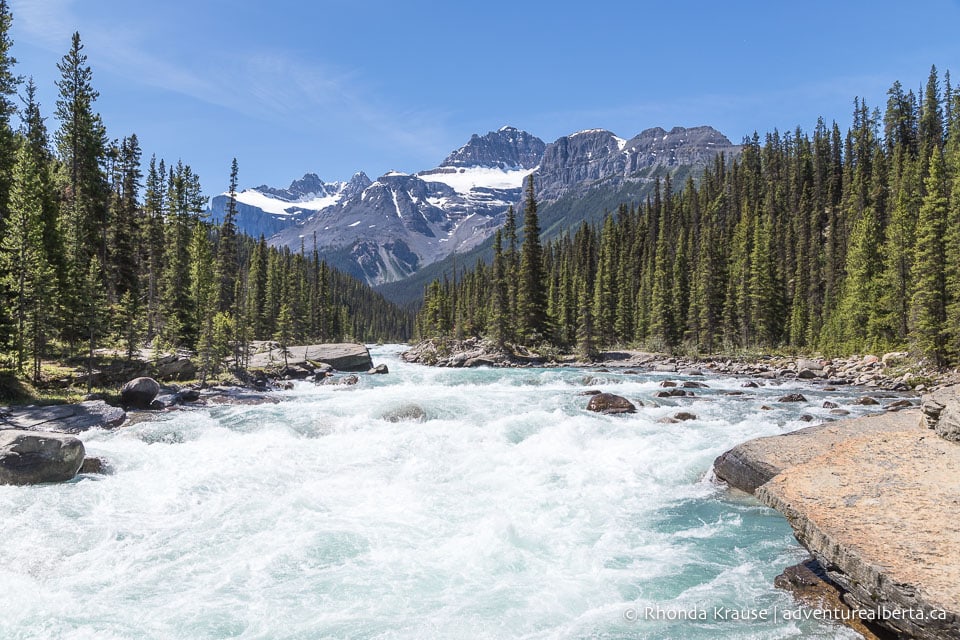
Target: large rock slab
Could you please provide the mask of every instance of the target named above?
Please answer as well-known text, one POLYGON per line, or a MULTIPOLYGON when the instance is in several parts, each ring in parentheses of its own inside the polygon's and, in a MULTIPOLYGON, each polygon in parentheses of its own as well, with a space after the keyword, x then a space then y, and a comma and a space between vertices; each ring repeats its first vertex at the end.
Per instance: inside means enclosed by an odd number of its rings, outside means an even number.
POLYGON ((922 435, 918 422, 919 414, 915 411, 896 412, 871 415, 860 418, 812 426, 788 433, 751 440, 737 446, 718 457, 714 463, 714 469, 717 477, 738 489, 751 493, 786 469, 827 453, 839 444, 847 440, 872 434, 878 436, 886 432, 913 430, 922 435))
POLYGON ((960 446, 930 435, 916 426, 903 431, 871 434, 837 443, 828 452, 786 469, 756 491, 762 501, 785 515, 798 539, 827 571, 828 577, 845 591, 844 598, 855 609, 883 612, 888 618, 878 622, 901 637, 944 640, 960 640, 960 522, 955 515, 960 504, 960 446))
POLYGON ((81 441, 74 437, 64 435, 17 430, 2 430, 0 434, 0 484, 23 485, 68 481, 76 475, 84 460, 85 450, 81 441))
MULTIPOLYGON (((286 348, 287 354, 286 361, 289 366, 316 368, 320 363, 325 363, 340 371, 365 372, 374 367, 367 347, 363 344, 349 343, 326 344, 298 346, 290 346, 286 348)), ((251 355, 248 364, 249 369, 271 369, 283 367, 284 363, 284 355, 282 349, 273 349, 267 352, 251 355)))
POLYGON ((6 417, 0 419, 0 428, 71 433, 78 433, 95 428, 113 428, 121 425, 126 418, 125 410, 109 405, 101 400, 71 404, 40 407, 32 406, 10 408, 6 417))

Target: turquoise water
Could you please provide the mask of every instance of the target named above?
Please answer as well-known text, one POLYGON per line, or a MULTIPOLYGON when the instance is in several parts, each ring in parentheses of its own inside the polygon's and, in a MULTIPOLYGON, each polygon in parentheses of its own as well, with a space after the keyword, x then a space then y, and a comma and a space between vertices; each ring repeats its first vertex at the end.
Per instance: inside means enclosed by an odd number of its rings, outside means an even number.
POLYGON ((709 378, 699 400, 665 399, 628 417, 587 414, 584 388, 602 389, 649 403, 667 374, 629 375, 571 370, 447 370, 408 365, 397 359, 399 347, 374 348, 374 361, 390 365, 387 376, 362 376, 358 387, 318 387, 305 383, 281 394, 282 404, 172 412, 123 429, 84 434, 88 454, 106 458, 115 470, 110 476, 86 476, 64 485, 0 488, 0 639, 227 638, 261 639, 374 638, 552 639, 607 638, 857 638, 851 631, 823 622, 789 620, 775 612, 797 610, 792 598, 771 586, 775 574, 804 557, 783 518, 750 498, 731 494, 709 480, 713 458, 742 440, 807 426, 796 418, 804 411, 825 417, 819 406, 826 396, 844 406, 855 396, 814 391, 798 383, 743 390, 739 378, 709 378), (767 613, 769 620, 718 620, 713 607, 767 613), (411 403, 424 411, 423 420, 391 422, 383 417, 411 403), (668 425, 656 421, 681 409, 697 413, 698 420, 668 425), (799 387, 811 403, 775 405, 777 397, 799 387), (743 398, 723 395, 732 390, 749 392, 743 398), (663 619, 684 610, 688 619, 663 619))

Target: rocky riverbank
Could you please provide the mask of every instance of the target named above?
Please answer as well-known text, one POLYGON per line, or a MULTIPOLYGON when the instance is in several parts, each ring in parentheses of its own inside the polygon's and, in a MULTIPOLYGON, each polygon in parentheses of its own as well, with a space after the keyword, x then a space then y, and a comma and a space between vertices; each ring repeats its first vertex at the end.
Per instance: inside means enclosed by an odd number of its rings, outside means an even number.
POLYGON ((787 434, 749 441, 720 456, 714 464, 717 477, 745 491, 784 514, 799 540, 823 569, 829 585, 851 612, 874 612, 875 618, 867 626, 895 633, 899 637, 924 639, 960 639, 960 530, 955 515, 960 499, 960 444, 938 437, 938 433, 949 432, 960 403, 955 386, 925 397, 922 411, 908 410, 819 425, 787 434))
POLYGON ((434 339, 419 342, 401 355, 404 361, 438 367, 465 368, 484 366, 497 367, 565 366, 602 367, 686 374, 736 375, 764 380, 781 380, 802 379, 825 387, 855 385, 888 391, 910 391, 923 392, 945 384, 960 382, 958 372, 945 372, 914 364, 906 352, 891 352, 879 355, 852 356, 843 358, 791 357, 768 355, 738 358, 720 356, 688 357, 629 350, 600 352, 595 359, 587 361, 558 353, 538 353, 527 348, 514 345, 497 346, 490 341, 470 337, 464 340, 434 339))
MULTIPOLYGON (((78 473, 100 473, 110 467, 104 460, 85 458, 82 442, 73 436, 94 429, 113 429, 149 419, 156 413, 222 404, 249 405, 280 402, 280 396, 271 392, 289 387, 295 379, 312 381, 316 383, 349 386, 361 383, 359 375, 337 375, 360 370, 375 375, 389 373, 385 365, 374 367, 367 346, 353 343, 292 346, 283 351, 274 343, 262 343, 262 349, 249 357, 249 367, 240 379, 233 376, 219 384, 162 385, 154 378, 143 375, 126 382, 120 390, 118 407, 102 399, 92 399, 77 403, 48 405, 23 405, 0 407, 0 484, 32 484, 70 480, 78 473)), ((181 354, 153 370, 172 374, 164 365, 179 363, 178 372, 196 372, 188 354, 181 354)), ((146 363, 131 363, 126 370, 139 372, 148 371, 146 363)))

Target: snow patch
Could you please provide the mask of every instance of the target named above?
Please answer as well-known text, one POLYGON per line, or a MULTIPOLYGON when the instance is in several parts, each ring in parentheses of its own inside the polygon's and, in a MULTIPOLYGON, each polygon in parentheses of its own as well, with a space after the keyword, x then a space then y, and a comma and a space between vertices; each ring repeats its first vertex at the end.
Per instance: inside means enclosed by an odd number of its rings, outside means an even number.
POLYGON ((454 172, 421 173, 416 176, 425 182, 436 182, 445 184, 451 187, 460 194, 469 194, 474 188, 507 189, 522 188, 524 179, 537 169, 509 169, 505 170, 493 167, 466 167, 454 172))
POLYGON ((362 223, 360 222, 362 221, 356 221, 356 222, 349 224, 348 227, 355 227, 362 223))
POLYGON ((343 194, 339 192, 333 195, 328 195, 320 197, 307 197, 293 202, 278 199, 252 189, 248 189, 236 195, 237 202, 260 209, 267 213, 275 215, 286 216, 292 215, 287 209, 303 209, 317 211, 336 204, 340 201, 343 194))

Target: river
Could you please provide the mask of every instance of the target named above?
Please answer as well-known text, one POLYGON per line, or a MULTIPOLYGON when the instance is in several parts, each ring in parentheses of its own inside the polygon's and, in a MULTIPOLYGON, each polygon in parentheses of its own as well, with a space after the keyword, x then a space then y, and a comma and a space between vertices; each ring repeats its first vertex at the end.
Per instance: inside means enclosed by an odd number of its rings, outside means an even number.
POLYGON ((595 388, 651 403, 662 379, 679 379, 674 373, 633 375, 573 369, 437 369, 402 363, 397 346, 374 347, 374 362, 389 365, 388 376, 363 376, 355 388, 299 384, 278 404, 175 411, 121 429, 83 434, 88 454, 104 457, 114 469, 110 476, 83 476, 63 485, 0 488, 0 639, 280 639, 361 638, 566 639, 597 638, 716 639, 857 638, 857 634, 831 623, 792 619, 793 597, 772 587, 773 577, 805 556, 781 515, 710 481, 713 458, 743 440, 804 427, 800 414, 828 415, 820 406, 826 397, 858 414, 868 409, 851 405, 856 392, 821 392, 799 382, 743 390, 742 379, 707 377, 697 399, 660 399, 631 416, 588 414, 583 389, 595 388), (698 419, 669 425, 656 421, 683 408, 698 419), (779 396, 800 389, 810 403, 776 403, 779 396), (384 416, 417 413, 411 404, 423 411, 423 419, 391 421, 384 416), (731 620, 732 610, 767 620, 731 620))

